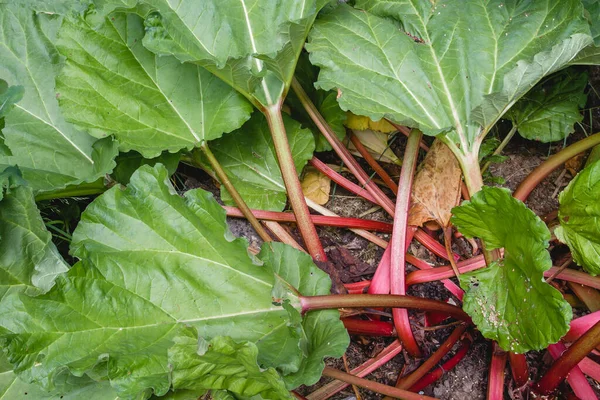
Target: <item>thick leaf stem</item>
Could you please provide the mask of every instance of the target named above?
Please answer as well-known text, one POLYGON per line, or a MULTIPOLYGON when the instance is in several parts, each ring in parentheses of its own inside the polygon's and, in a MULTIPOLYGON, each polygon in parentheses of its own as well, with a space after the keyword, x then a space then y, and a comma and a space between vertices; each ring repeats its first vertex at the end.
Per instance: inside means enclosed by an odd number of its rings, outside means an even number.
POLYGON ((524 354, 519 354, 511 352, 508 354, 509 358, 509 362, 513 378, 517 387, 522 388, 526 386, 529 381, 529 375, 530 377, 529 369, 526 358, 524 354))
MULTIPOLYGON (((398 185, 399 190, 396 202, 394 225, 391 241, 390 266, 390 290, 392 294, 402 295, 406 293, 405 275, 406 257, 406 242, 408 215, 413 178, 416 169, 419 149, 422 133, 418 130, 413 130, 409 136, 404 155, 402 167, 398 185)), ((392 309, 394 323, 399 336, 407 351, 413 356, 420 357, 421 352, 412 332, 407 309, 392 309)))
POLYGON ((492 359, 488 376, 488 381, 487 400, 503 400, 505 373, 505 368, 508 356, 506 352, 502 350, 498 344, 494 341, 493 346, 492 359))
POLYGON ((310 164, 333 181, 345 189, 356 195, 361 197, 375 204, 378 204, 377 200, 364 188, 347 179, 324 163, 315 157, 308 161, 310 164))
POLYGON ((522 181, 513 194, 514 197, 522 201, 525 201, 536 186, 541 182, 553 171, 578 154, 583 152, 591 148, 600 143, 600 133, 596 133, 567 147, 554 155, 550 157, 535 169, 522 181))
POLYGON ((267 119, 273 139, 275 150, 290 203, 296 216, 297 224, 309 254, 317 261, 326 261, 327 258, 319 239, 316 229, 310 218, 310 214, 306 204, 292 155, 281 113, 281 104, 276 104, 264 108, 263 111, 267 119))
POLYGON ((35 198, 36 202, 39 201, 71 197, 79 197, 103 194, 108 188, 104 182, 104 178, 101 178, 93 182, 85 183, 73 186, 69 186, 61 190, 37 194, 35 198))
POLYGON ((434 398, 427 396, 414 393, 368 380, 328 367, 325 367, 323 371, 323 375, 346 382, 353 385, 359 386, 372 391, 399 399, 414 400, 435 400, 434 398))
MULTIPOLYGON (((228 192, 239 209, 264 242, 269 242, 273 240, 271 237, 253 214, 249 207, 229 179, 229 178, 219 162, 210 149, 207 142, 203 142, 200 148, 213 169, 222 185, 226 188, 228 192)), ((198 155, 195 150, 192 154, 192 159, 197 163, 198 155)), ((202 164, 199 161, 198 164, 202 164)))
MULTIPOLYGON (((392 224, 378 221, 358 218, 350 218, 335 216, 314 215, 311 213, 310 218, 315 225, 361 229, 387 233, 391 233, 392 229, 392 224)), ((252 209, 252 213, 260 220, 266 220, 282 222, 296 222, 296 218, 293 213, 285 212, 277 212, 252 209)), ((243 214, 238 208, 227 206, 223 206, 228 216, 242 218, 243 214)))
POLYGON ((455 328, 451 335, 446 340, 428 359, 409 375, 399 378, 395 387, 402 389, 410 389, 415 384, 441 361, 441 360, 454 346, 456 342, 460 339, 467 328, 467 324, 462 324, 455 328))
POLYGON ((394 327, 391 323, 378 320, 365 320, 354 318, 344 318, 343 321, 345 327, 349 332, 351 334, 369 336, 377 336, 388 337, 397 336, 394 327))
POLYGON ((353 157, 348 150, 337 137, 310 99, 295 77, 291 85, 293 90, 303 105, 307 113, 318 128, 328 141, 337 154, 348 168, 358 180, 369 192, 376 199, 378 204, 391 215, 394 216, 394 204, 370 178, 353 157))
MULTIPOLYGON (((351 371, 351 374, 358 377, 363 378, 385 364, 402 351, 402 345, 397 339, 384 349, 375 357, 367 361, 351 371)), ((335 380, 323 386, 307 396, 307 400, 325 400, 350 385, 347 383, 339 380, 335 380)))
POLYGON ((351 308, 374 308, 379 307, 400 308, 413 309, 421 311, 433 311, 447 314, 459 320, 470 321, 470 318, 461 308, 441 301, 423 298, 403 295, 361 294, 350 294, 346 295, 300 296, 300 301, 303 313, 315 310, 326 309, 351 308))
POLYGON ((410 392, 417 392, 423 389, 431 384, 435 382, 446 372, 452 369, 465 357, 469 350, 471 345, 472 341, 468 339, 462 339, 460 347, 454 355, 447 361, 443 364, 427 374, 410 388, 410 392))
POLYGON ((597 322, 594 326, 583 335, 561 355, 535 386, 535 390, 542 395, 547 395, 551 394, 570 372, 572 368, 576 366, 589 353, 600 344, 600 322, 597 322))

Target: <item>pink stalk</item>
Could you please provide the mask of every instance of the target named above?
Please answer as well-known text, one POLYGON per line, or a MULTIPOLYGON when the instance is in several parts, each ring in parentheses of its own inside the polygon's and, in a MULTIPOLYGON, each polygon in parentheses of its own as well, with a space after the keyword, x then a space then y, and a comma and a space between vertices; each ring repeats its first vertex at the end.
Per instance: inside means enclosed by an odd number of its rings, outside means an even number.
MULTIPOLYGON (((568 383, 577 397, 582 400, 597 400, 595 393, 578 365, 575 365, 570 371, 566 379, 568 383)), ((553 359, 557 359, 566 351, 566 347, 563 343, 559 342, 558 343, 549 345, 548 350, 553 359)))
POLYGON ((394 216, 394 204, 370 178, 357 161, 352 156, 349 151, 337 137, 330 127, 316 108, 295 77, 291 86, 294 91, 303 105, 306 111, 322 134, 323 134, 334 150, 344 163, 357 179, 377 201, 378 204, 391 215, 394 216))
POLYGON ((370 286, 371 282, 372 281, 366 280, 362 281, 353 283, 344 284, 344 285, 347 290, 349 294, 359 294, 363 293, 365 289, 366 289, 370 286))
POLYGON ((280 242, 287 244, 301 251, 306 252, 306 250, 302 248, 298 242, 294 239, 290 233, 277 222, 273 221, 263 221, 262 223, 267 227, 280 242))
POLYGON ((578 366, 584 374, 599 382, 600 382, 600 365, 589 358, 585 357, 578 365, 578 366))
MULTIPOLYGON (((398 186, 399 190, 396 202, 394 225, 391 241, 390 264, 390 289, 392 295, 406 295, 405 271, 406 259, 406 242, 408 215, 413 178, 416 168, 420 141, 422 136, 421 131, 413 130, 410 135, 406 147, 398 186)), ((408 353, 419 358, 422 354, 413 335, 407 309, 393 309, 392 313, 396 330, 408 353)))
POLYGON ((354 318, 343 318, 342 320, 346 329, 348 330, 350 334, 370 336, 376 336, 391 337, 396 336, 393 324, 387 322, 376 320, 365 320, 354 318))
MULTIPOLYGON (((430 282, 454 277, 454 272, 450 266, 440 266, 442 267, 437 267, 426 270, 410 272, 407 277, 407 285, 410 286, 416 284, 430 282)), ((484 257, 481 255, 465 260, 456 263, 461 274, 482 268, 486 266, 484 257)))
POLYGON ((435 383, 445 372, 449 371, 455 367, 467 354, 471 344, 471 340, 463 339, 461 342, 461 346, 454 356, 453 356, 441 366, 435 369, 431 372, 427 374, 409 389, 410 391, 414 392, 418 392, 425 388, 431 384, 435 383))
MULTIPOLYGON (((350 374, 363 378, 379 368, 388 362, 402 351, 402 345, 397 339, 379 353, 375 358, 370 359, 358 367, 350 371, 350 374)), ((305 397, 309 400, 325 400, 330 397, 349 386, 349 384, 338 380, 335 380, 322 387, 305 397)))
POLYGON ((526 358, 524 354, 520 354, 509 352, 509 362, 513 378, 517 387, 522 388, 526 386, 529 381, 529 370, 526 358))
POLYGON ((329 177, 333 181, 345 189, 356 195, 361 197, 375 204, 378 204, 376 199, 365 189, 359 186, 347 179, 324 163, 315 157, 308 161, 310 164, 322 173, 329 177))
MULTIPOLYGON (((356 218, 335 217, 316 215, 311 214, 310 217, 314 224, 320 226, 328 226, 350 228, 360 229, 388 233, 392 232, 392 224, 378 221, 356 218)), ((287 212, 276 212, 251 209, 252 213, 260 220, 268 220, 282 222, 296 222, 294 214, 287 212)), ((235 207, 223 206, 226 211, 228 217, 245 218, 240 210, 235 207)))
POLYGON ((572 320, 570 324, 570 328, 566 335, 561 339, 568 342, 573 342, 580 338, 583 334, 600 321, 600 311, 596 311, 596 312, 588 314, 582 317, 577 318, 572 320))
MULTIPOLYGON (((441 244, 421 229, 419 228, 416 232, 414 237, 420 243, 429 250, 437 256, 444 259, 448 260, 448 255, 444 245, 441 244)), ((460 258, 460 255, 454 254, 455 259, 457 262, 460 258)))
MULTIPOLYGON (((370 294, 386 294, 390 293, 390 282, 391 246, 388 246, 385 251, 371 282, 368 292, 370 294)), ((415 227, 408 226, 406 234, 406 246, 407 248, 412 240, 415 231, 415 227)))
POLYGON ((534 390, 540 394, 545 395, 551 394, 564 379, 568 376, 571 370, 575 367, 596 347, 600 344, 600 322, 598 322, 565 351, 560 356, 534 387, 534 390))
POLYGON ((488 378, 488 383, 487 400, 503 400, 504 398, 503 394, 504 390, 505 369, 507 360, 507 353, 500 348, 496 342, 493 342, 493 349, 492 358, 488 378))

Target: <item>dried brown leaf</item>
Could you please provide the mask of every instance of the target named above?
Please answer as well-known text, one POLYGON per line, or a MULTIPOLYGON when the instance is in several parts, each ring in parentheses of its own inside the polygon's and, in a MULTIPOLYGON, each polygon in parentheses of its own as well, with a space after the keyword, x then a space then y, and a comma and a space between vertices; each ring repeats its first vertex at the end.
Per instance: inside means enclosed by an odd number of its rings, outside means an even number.
POLYGON ((460 202, 461 171, 458 161, 449 148, 439 140, 435 140, 420 167, 414 179, 412 191, 412 202, 407 222, 411 225, 422 226, 426 223, 433 221, 440 227, 448 227, 452 211, 450 210, 460 202))
POLYGON ((319 205, 323 205, 328 203, 331 184, 331 179, 314 168, 307 168, 301 183, 303 192, 305 196, 319 205))

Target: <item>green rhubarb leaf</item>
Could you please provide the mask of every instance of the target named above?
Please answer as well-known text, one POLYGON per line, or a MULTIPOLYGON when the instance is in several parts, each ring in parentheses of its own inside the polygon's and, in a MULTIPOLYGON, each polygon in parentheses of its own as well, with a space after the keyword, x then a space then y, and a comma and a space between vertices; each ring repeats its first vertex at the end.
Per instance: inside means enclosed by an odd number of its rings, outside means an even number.
POLYGON ((555 233, 558 239, 569 246, 574 260, 588 272, 594 276, 600 274, 600 160, 589 165, 573 179, 559 197, 559 216, 560 226, 556 228, 555 233))
POLYGON ((584 119, 579 109, 585 106, 587 100, 587 96, 584 91, 588 81, 587 73, 568 69, 556 74, 546 81, 537 85, 513 106, 506 115, 517 127, 519 134, 526 139, 548 142, 562 140, 574 131, 574 124, 584 119))
POLYGON ((571 63, 573 65, 596 65, 600 64, 600 0, 581 0, 585 8, 585 15, 590 25, 592 37, 594 38, 594 44, 582 50, 571 63))
MULTIPOLYGON (((249 207, 259 209, 278 211, 282 211, 286 205, 287 194, 276 156, 272 138, 266 119, 262 114, 255 113, 249 122, 239 130, 210 143, 210 148, 227 174, 229 178, 249 207)), ((300 173, 307 162, 312 156, 315 148, 314 139, 308 130, 302 129, 299 123, 284 115, 284 123, 297 172, 300 173)), ((231 197, 225 188, 221 185, 221 197, 226 204, 235 205, 231 197)))
POLYGON ((83 11, 87 5, 88 1, 86 0, 50 0, 52 1, 44 0, 6 0, 4 1, 0 1, 0 3, 9 3, 33 10, 37 12, 50 13, 54 13, 64 15, 70 13, 83 11))
POLYGON ((15 167, 9 167, 0 173, 0 201, 3 199, 5 194, 10 193, 11 190, 20 186, 24 186, 27 184, 23 179, 20 171, 15 167))
MULTIPOLYGON (((220 336, 228 336, 238 343, 253 342, 258 348, 258 365, 262 368, 276 368, 283 374, 298 372, 305 354, 304 334, 293 313, 299 305, 297 299, 283 307, 273 302, 271 291, 276 281, 272 268, 255 264, 247 253, 245 240, 232 240, 225 221, 225 212, 209 193, 198 189, 189 191, 183 198, 177 195, 170 184, 167 170, 161 164, 154 167, 143 166, 134 174, 126 188, 115 186, 88 205, 73 236, 71 253, 82 260, 57 280, 55 287, 46 294, 35 297, 21 295, 19 303, 6 310, 12 317, 11 335, 5 337, 9 354, 19 373, 27 379, 52 388, 55 376, 65 369, 76 375, 87 373, 110 380, 112 386, 125 398, 147 396, 152 392, 159 396, 169 392, 171 368, 168 359, 168 349, 186 338, 197 340, 188 327, 195 328, 199 336, 208 341, 220 336)), ((328 279, 323 272, 293 269, 293 263, 289 271, 280 272, 281 279, 293 281, 296 276, 308 276, 319 281, 328 279)))
POLYGON ((178 166, 180 159, 180 154, 176 153, 163 152, 157 157, 149 159, 145 158, 140 154, 134 151, 131 151, 126 153, 122 153, 115 159, 116 165, 111 176, 116 181, 124 185, 128 184, 134 172, 140 167, 144 165, 154 166, 158 163, 163 164, 167 169, 170 176, 174 174, 178 166))
POLYGON ((551 258, 547 249, 550 238, 550 232, 544 223, 520 201, 513 198, 507 189, 485 187, 468 201, 453 209, 452 223, 468 238, 479 237, 485 244, 487 250, 504 249, 504 256, 485 268, 459 276, 461 285, 466 291, 463 308, 471 317, 485 338, 496 340, 504 350, 521 353, 531 350, 540 350, 557 341, 567 332, 572 315, 571 307, 563 298, 560 292, 545 282, 543 273, 552 266, 551 258))
POLYGON ((10 85, 22 85, 25 94, 5 118, 5 126, 2 132, 4 143, 10 150, 11 155, 4 154, 0 155, 0 169, 17 164, 32 188, 37 191, 48 191, 62 188, 70 184, 93 181, 101 177, 112 169, 118 146, 110 140, 99 141, 83 132, 77 130, 65 121, 59 110, 54 87, 54 77, 61 65, 61 61, 54 47, 56 31, 62 22, 60 16, 43 13, 37 14, 30 10, 13 5, 0 4, 0 77, 10 85))
POLYGON ((249 397, 260 394, 265 399, 279 400, 292 399, 279 374, 272 368, 263 370, 257 365, 258 349, 254 343, 248 342, 237 343, 229 337, 217 337, 209 341, 202 338, 197 340, 192 337, 184 337, 175 339, 175 344, 169 351, 169 360, 173 368, 173 388, 178 389, 186 389, 198 391, 211 389, 220 390, 227 390, 236 394, 249 397))
MULTIPOLYGON (((302 323, 306 337, 306 350, 308 355, 302 361, 299 371, 283 376, 288 388, 295 388, 301 385, 314 385, 320 378, 325 365, 323 359, 327 357, 341 357, 345 352, 350 340, 347 331, 339 318, 339 310, 324 310, 316 312, 310 312, 304 318, 302 323)), ((260 259, 279 276, 285 277, 286 283, 306 296, 330 293, 331 279, 314 265, 310 256, 280 243, 270 242, 264 244, 259 255, 260 259), (302 274, 297 273, 302 270, 302 274)))
POLYGON ((174 7, 167 0, 140 0, 157 10, 146 19, 147 34, 144 38, 144 46, 158 54, 170 54, 182 61, 198 63, 208 69, 256 104, 270 105, 277 104, 290 85, 296 63, 309 30, 319 10, 327 4, 330 0, 293 0, 282 2, 258 0, 211 0, 207 1, 183 0, 174 7))
POLYGON ((42 388, 35 384, 28 383, 20 379, 14 372, 11 365, 6 359, 3 354, 0 354, 0 400, 30 399, 37 400, 117 400, 119 399, 114 391, 107 382, 95 382, 86 377, 79 378, 71 376, 65 376, 64 380, 57 391, 50 393, 46 392, 42 388))
POLYGON ((174 152, 184 149, 191 149, 205 140, 211 140, 240 127, 250 116, 253 107, 240 95, 205 69, 191 64, 183 64, 173 57, 158 57, 141 46, 144 35, 143 19, 136 14, 113 13, 100 28, 95 28, 81 18, 67 18, 59 33, 58 50, 67 57, 66 65, 57 81, 61 109, 68 120, 97 137, 104 137, 110 133, 117 138, 122 151, 136 150, 147 158, 157 157, 164 150, 174 152))
POLYGON ((582 49, 591 43, 588 24, 584 17, 580 0, 523 2, 498 0, 484 2, 479 0, 437 2, 398 0, 387 1, 359 0, 355 4, 359 11, 345 4, 321 15, 314 25, 307 48, 312 62, 322 68, 316 85, 324 90, 339 89, 338 101, 343 109, 378 120, 385 117, 403 125, 418 128, 428 135, 447 133, 446 140, 455 144, 458 152, 466 154, 477 148, 476 138, 486 133, 511 105, 545 76, 564 67, 582 49))

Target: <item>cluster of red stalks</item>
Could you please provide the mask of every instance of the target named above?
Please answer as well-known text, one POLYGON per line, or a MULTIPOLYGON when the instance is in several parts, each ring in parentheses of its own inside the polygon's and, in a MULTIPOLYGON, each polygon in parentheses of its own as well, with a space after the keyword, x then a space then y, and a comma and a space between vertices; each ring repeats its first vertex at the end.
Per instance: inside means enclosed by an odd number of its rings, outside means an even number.
MULTIPOLYGON (((340 186, 380 207, 395 219, 393 224, 358 218, 338 217, 322 208, 317 210, 323 215, 310 215, 311 224, 347 228, 383 247, 385 251, 373 279, 345 285, 349 294, 308 297, 301 297, 301 303, 305 311, 329 308, 366 309, 360 317, 347 317, 342 320, 351 334, 394 337, 398 338, 375 357, 353 370, 345 372, 326 367, 322 374, 336 379, 307 396, 308 400, 324 400, 350 385, 359 386, 392 397, 407 399, 430 399, 419 392, 457 364, 468 353, 471 343, 470 332, 474 327, 469 317, 457 306, 435 300, 406 296, 407 286, 440 280, 459 303, 464 294, 461 288, 449 279, 455 276, 455 268, 462 273, 485 267, 487 263, 481 254, 465 260, 451 252, 450 242, 443 246, 429 232, 406 224, 412 184, 420 148, 427 151, 420 132, 397 127, 408 138, 398 185, 394 181, 356 138, 349 134, 354 145, 381 180, 396 196, 395 204, 362 168, 332 131, 298 83, 294 80, 292 87, 312 119, 337 154, 359 183, 355 184, 314 157, 311 164, 340 186), (446 321, 455 326, 454 330, 444 343, 415 370, 399 377, 395 387, 384 385, 363 378, 386 363, 403 350, 412 356, 420 358, 424 356, 414 337, 408 316, 408 309, 421 311, 439 321, 446 321), (437 267, 406 252, 413 238, 437 256, 451 261, 448 266, 437 267), (383 321, 375 314, 369 314, 369 309, 379 307, 392 308, 393 323, 383 321), (393 233, 389 244, 369 231, 393 233), (416 267, 418 271, 406 274, 406 262, 416 267)), ((565 280, 577 297, 593 312, 571 322, 571 329, 559 343, 550 346, 547 350, 556 361, 537 382, 532 382, 525 355, 505 352, 494 343, 488 382, 488 400, 503 399, 506 361, 510 366, 516 387, 542 395, 552 394, 565 379, 572 389, 571 395, 581 399, 597 399, 585 376, 600 380, 600 340, 600 299, 595 289, 600 289, 600 279, 580 271, 561 267, 554 267, 545 273, 548 280, 565 280)), ((568 147, 551 157, 531 173, 514 192, 514 197, 524 202, 535 187, 554 170, 576 155, 600 143, 600 132, 568 147)), ((270 234, 262 229, 261 238, 272 241, 271 235, 297 248, 303 249, 279 223, 296 221, 294 214, 253 210, 247 210, 269 230, 270 234)), ((226 207, 227 215, 237 217, 247 217, 248 213, 232 207, 226 207)), ((311 252, 313 258, 322 260, 324 252, 320 249, 317 256, 311 252)))

